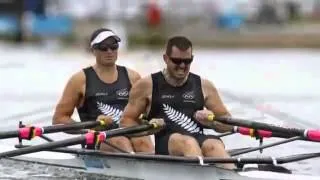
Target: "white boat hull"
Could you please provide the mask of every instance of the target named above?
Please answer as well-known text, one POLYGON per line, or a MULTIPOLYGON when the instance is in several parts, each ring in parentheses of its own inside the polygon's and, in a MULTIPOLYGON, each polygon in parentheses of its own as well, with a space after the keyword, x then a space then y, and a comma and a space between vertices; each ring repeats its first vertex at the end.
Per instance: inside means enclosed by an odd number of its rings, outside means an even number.
POLYGON ((160 180, 177 179, 192 180, 196 179, 211 180, 220 180, 222 179, 226 180, 230 179, 245 180, 264 180, 269 179, 280 180, 313 180, 320 179, 320 177, 280 173, 252 170, 245 172, 237 172, 220 168, 213 165, 205 165, 186 163, 171 161, 151 159, 137 157, 137 155, 110 154, 98 153, 92 152, 97 155, 75 155, 52 152, 38 152, 40 153, 35 153, 25 156, 19 156, 11 159, 26 161, 34 163, 38 163, 56 166, 72 168, 88 173, 98 174, 115 177, 124 177, 128 178, 160 180))

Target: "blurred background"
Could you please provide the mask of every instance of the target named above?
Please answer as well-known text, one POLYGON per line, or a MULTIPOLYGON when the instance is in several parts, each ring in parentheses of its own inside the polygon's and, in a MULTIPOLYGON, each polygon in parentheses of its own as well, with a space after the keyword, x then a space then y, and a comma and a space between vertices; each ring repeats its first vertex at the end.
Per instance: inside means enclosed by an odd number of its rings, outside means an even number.
POLYGON ((318 48, 320 44, 319 32, 320 22, 320 0, 173 0, 96 0, 92 1, 80 0, 0 0, 0 40, 7 43, 18 43, 38 45, 42 47, 54 49, 73 47, 86 49, 88 38, 93 30, 100 27, 107 27, 112 29, 123 38, 122 49, 137 48, 141 47, 146 48, 163 47, 165 41, 169 36, 178 34, 188 36, 197 46, 206 47, 232 48, 237 47, 273 47, 301 47, 318 48))
MULTIPOLYGON (((122 38, 119 64, 135 69, 143 76, 159 70, 163 67, 161 59, 165 42, 172 35, 184 35, 189 37, 197 48, 195 54, 197 59, 192 66, 193 71, 214 82, 229 110, 235 117, 244 118, 285 126, 304 128, 319 128, 320 86, 320 60, 320 20, 320 0, 90 0, 0 0, 0 130, 16 129, 19 121, 34 125, 49 125, 57 102, 70 76, 89 64, 94 64, 94 57, 89 53, 88 40, 94 29, 105 27, 113 30, 122 38)), ((285 146, 279 146, 264 151, 264 155, 269 154, 279 156, 305 152, 319 152, 319 145, 298 141, 285 146)), ((312 159, 305 162, 288 164, 289 168, 299 173, 320 175, 319 159, 312 159)), ((18 177, 26 178, 27 173, 34 175, 34 170, 26 172, 25 167, 15 164, 15 169, 0 162, 0 177, 18 177)), ((249 146, 257 146, 258 142, 244 136, 234 142, 234 135, 223 139, 227 148, 241 148, 249 146)), ((0 141, 0 149, 14 148, 16 138, 11 141, 5 140, 0 141)), ((52 135, 56 138, 63 138, 66 136, 52 135)), ((75 111, 74 118, 79 119, 75 111)), ((37 168, 41 171, 47 168, 37 168)))

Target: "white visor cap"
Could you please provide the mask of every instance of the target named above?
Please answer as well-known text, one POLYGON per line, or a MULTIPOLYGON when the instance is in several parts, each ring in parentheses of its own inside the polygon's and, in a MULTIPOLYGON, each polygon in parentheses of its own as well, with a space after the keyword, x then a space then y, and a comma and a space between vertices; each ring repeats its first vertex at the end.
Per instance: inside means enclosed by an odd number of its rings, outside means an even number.
POLYGON ((110 37, 114 37, 118 43, 119 42, 121 41, 119 37, 116 34, 111 31, 104 31, 100 33, 91 41, 90 46, 93 47, 93 45, 101 43, 101 42, 110 37))

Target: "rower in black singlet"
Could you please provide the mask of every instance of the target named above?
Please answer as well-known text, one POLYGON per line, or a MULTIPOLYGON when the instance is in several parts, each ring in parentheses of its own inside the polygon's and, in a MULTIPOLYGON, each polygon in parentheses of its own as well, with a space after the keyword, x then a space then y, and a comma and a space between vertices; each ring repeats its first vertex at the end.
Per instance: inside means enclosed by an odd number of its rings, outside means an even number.
POLYGON ((125 67, 117 65, 118 77, 116 81, 112 83, 106 83, 101 80, 96 73, 92 66, 84 69, 83 70, 86 77, 85 94, 83 106, 77 109, 82 122, 91 120, 95 120, 99 115, 103 114, 112 117, 114 122, 110 129, 117 128, 119 124, 119 120, 123 111, 123 110, 128 102, 129 92, 131 88, 131 84, 129 78, 127 70, 125 67))
POLYGON ((155 149, 157 154, 168 155, 168 141, 171 134, 175 133, 179 133, 184 135, 188 135, 194 137, 199 143, 200 147, 205 140, 209 138, 219 139, 218 137, 211 135, 203 135, 203 126, 195 120, 193 116, 195 112, 204 108, 204 97, 202 92, 201 79, 197 74, 190 73, 186 82, 183 86, 179 87, 174 87, 167 83, 161 71, 157 73, 152 74, 152 82, 153 86, 152 93, 152 102, 150 111, 147 119, 158 118, 163 118, 166 124, 166 128, 160 132, 155 135, 155 149))

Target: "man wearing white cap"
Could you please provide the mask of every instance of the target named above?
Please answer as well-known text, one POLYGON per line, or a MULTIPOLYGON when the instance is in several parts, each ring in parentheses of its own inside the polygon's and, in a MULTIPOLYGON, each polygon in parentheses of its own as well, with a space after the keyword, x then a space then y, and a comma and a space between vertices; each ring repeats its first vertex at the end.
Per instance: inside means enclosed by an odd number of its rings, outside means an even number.
MULTIPOLYGON (((65 88, 61 98, 57 105, 53 119, 53 124, 69 124, 74 122, 71 117, 76 107, 81 121, 102 120, 108 119, 112 122, 112 126, 108 128, 111 129, 118 128, 119 122, 122 112, 128 101, 129 93, 131 87, 136 81, 140 79, 140 75, 135 71, 123 66, 116 65, 116 61, 118 56, 118 51, 120 39, 114 32, 109 29, 101 28, 93 32, 90 41, 90 46, 92 51, 96 58, 96 63, 92 66, 83 69, 72 76, 69 80, 65 88)), ((154 151, 152 147, 148 147, 140 146, 135 149, 133 148, 129 139, 125 137, 117 137, 111 138, 107 141, 109 145, 102 144, 101 149, 107 151, 119 151, 119 149, 127 152, 154 151)))

